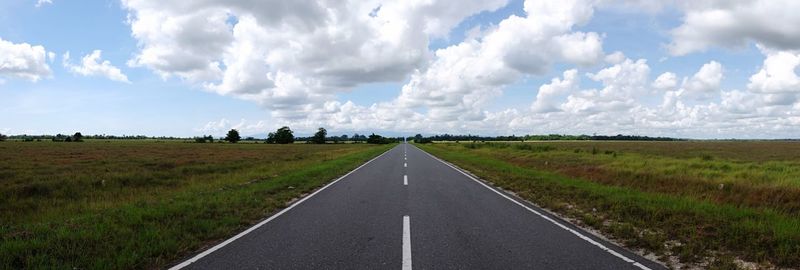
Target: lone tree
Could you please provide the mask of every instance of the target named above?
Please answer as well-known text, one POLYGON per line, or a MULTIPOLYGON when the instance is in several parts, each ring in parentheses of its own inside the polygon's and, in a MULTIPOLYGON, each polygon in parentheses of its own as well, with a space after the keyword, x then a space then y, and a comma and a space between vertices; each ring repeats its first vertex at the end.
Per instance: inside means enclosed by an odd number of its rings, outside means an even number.
POLYGON ((223 139, 231 143, 236 143, 241 140, 238 130, 234 129, 231 129, 227 134, 225 138, 223 139))
POLYGON ((317 144, 325 144, 327 132, 325 128, 320 127, 318 130, 311 139, 311 142, 317 144))
POLYGON ((414 142, 416 143, 420 143, 422 141, 423 137, 421 134, 416 134, 414 137, 414 142))
POLYGON ((294 139, 293 132, 289 127, 285 126, 280 128, 273 134, 274 142, 274 143, 281 144, 289 144, 294 142, 294 139))
POLYGON ((377 135, 373 133, 373 134, 370 135, 367 140, 367 143, 374 144, 379 144, 382 142, 383 138, 382 136, 378 135, 377 135))
POLYGON ((82 142, 83 140, 83 134, 82 136, 81 132, 76 132, 72 137, 72 141, 75 142, 82 142))
POLYGON ((7 136, 3 134, 0 134, 0 141, 5 141, 7 138, 7 136))

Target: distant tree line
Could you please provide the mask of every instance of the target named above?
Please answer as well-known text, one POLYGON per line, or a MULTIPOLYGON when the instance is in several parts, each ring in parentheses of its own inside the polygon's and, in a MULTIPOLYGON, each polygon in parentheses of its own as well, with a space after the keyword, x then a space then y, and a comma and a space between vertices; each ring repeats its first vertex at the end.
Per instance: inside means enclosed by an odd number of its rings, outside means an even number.
POLYGON ((416 143, 429 143, 435 141, 569 141, 584 140, 607 141, 611 140, 616 141, 685 141, 686 139, 663 137, 655 137, 631 135, 625 135, 619 134, 614 136, 598 135, 562 135, 558 134, 540 135, 532 135, 518 136, 514 135, 508 136, 482 136, 467 134, 469 135, 455 135, 445 134, 429 136, 426 137, 419 134, 414 135, 416 136, 407 138, 407 139, 416 143))
POLYGON ((1 135, 0 140, 19 140, 28 142, 33 141, 45 141, 47 140, 55 142, 82 142, 86 139, 107 140, 133 140, 156 139, 172 139, 177 140, 186 138, 170 137, 150 137, 141 135, 129 136, 125 135, 121 136, 111 135, 84 135, 80 132, 77 132, 72 135, 65 134, 47 135, 30 135, 26 134, 9 136, 7 135, 1 135))
POLYGON ((20 139, 27 142, 34 141, 40 141, 49 139, 54 142, 83 142, 84 138, 81 132, 77 132, 72 135, 58 134, 54 136, 27 136, 25 135, 19 136, 21 138, 14 138, 16 139, 20 139))
POLYGON ((383 137, 379 135, 377 135, 373 133, 368 137, 367 142, 367 143, 374 144, 386 144, 399 142, 397 138, 393 138, 383 137))
MULTIPOLYGON (((331 136, 325 136, 325 143, 342 143, 346 142, 361 143, 366 143, 369 138, 365 135, 361 135, 356 133, 351 136, 345 134, 338 136, 335 135, 331 136)), ((320 132, 319 131, 312 136, 308 137, 295 137, 296 141, 304 141, 308 143, 321 143, 320 137, 320 132)), ((325 132, 327 135, 327 130, 325 132)))
POLYGON ((213 136, 209 135, 205 135, 201 137, 196 137, 194 138, 195 142, 200 143, 204 143, 208 142, 209 143, 213 143, 214 141, 214 140, 213 136))
MULTIPOLYGON (((426 143, 434 141, 581 141, 585 140, 606 141, 686 141, 690 139, 666 137, 656 137, 632 135, 564 135, 560 134, 512 136, 482 136, 469 134, 463 135, 442 134, 430 136, 425 136, 418 134, 412 137, 374 137, 356 133, 352 135, 328 136, 325 129, 321 128, 313 135, 309 137, 294 137, 292 130, 288 127, 283 127, 273 132, 269 132, 265 143, 286 144, 301 141, 312 143, 321 143, 322 133, 325 138, 325 143, 340 143, 344 142, 365 143, 397 142, 405 139, 419 143, 426 143)), ((87 139, 96 140, 178 140, 183 141, 192 140, 198 143, 209 143, 226 141, 231 142, 247 141, 258 142, 264 140, 249 136, 244 138, 237 136, 239 132, 232 133, 229 131, 226 137, 215 138, 209 134, 199 137, 153 136, 137 135, 83 135, 79 131, 71 136, 63 134, 49 135, 30 135, 26 134, 16 135, 0 134, 0 141, 12 140, 23 141, 43 141, 48 140, 58 142, 69 142, 82 141, 87 139)), ((758 141, 800 141, 800 139, 761 139, 758 141)), ((730 138, 728 139, 713 139, 725 141, 736 141, 741 139, 730 138)), ((743 139, 749 141, 751 139, 743 139)))
POLYGON ((152 139, 175 140, 184 139, 179 137, 165 136, 161 136, 155 137, 157 136, 134 135, 123 135, 119 136, 115 135, 108 135, 102 134, 104 135, 88 135, 85 137, 86 139, 107 140, 137 140, 152 139))
POLYGON ((5 141, 9 139, 16 140, 20 140, 26 142, 41 141, 46 140, 50 140, 54 142, 83 142, 84 136, 79 132, 74 133, 76 134, 70 135, 59 134, 55 135, 26 135, 28 134, 8 136, 0 133, 0 141, 5 141))
POLYGON ((290 127, 283 127, 274 132, 269 133, 267 139, 267 143, 275 143, 279 144, 292 143, 295 141, 303 141, 311 144, 342 143, 348 141, 356 143, 384 144, 395 143, 403 138, 389 138, 374 134, 367 136, 356 133, 352 137, 347 135, 335 136, 328 136, 328 132, 324 127, 320 127, 315 134, 309 137, 294 137, 290 127))
POLYGON ((607 136, 599 135, 591 136, 591 140, 597 140, 601 141, 604 140, 627 141, 686 141, 687 139, 676 138, 664 137, 651 137, 647 136, 625 135, 619 134, 615 136, 607 136))
POLYGON ((243 138, 238 130, 234 129, 229 130, 225 137, 215 137, 211 135, 206 135, 195 137, 149 136, 139 135, 124 135, 120 136, 114 135, 84 135, 80 132, 77 132, 73 135, 58 134, 54 135, 26 135, 28 134, 8 136, 10 135, 0 134, 0 141, 10 140, 29 141, 40 141, 47 140, 57 142, 80 142, 86 139, 97 140, 174 140, 185 141, 190 140, 196 143, 209 143, 222 142, 237 143, 242 141, 246 141, 258 143, 260 141, 270 144, 290 144, 299 141, 307 143, 319 144, 332 143, 360 143, 381 144, 398 142, 403 140, 403 137, 391 138, 393 137, 384 137, 373 133, 369 136, 357 133, 351 135, 329 136, 327 130, 322 127, 318 128, 317 132, 308 137, 295 137, 293 132, 290 127, 284 126, 273 132, 268 132, 266 140, 257 138, 250 136, 243 138))
MULTIPOLYGON (((174 140, 183 140, 187 138, 175 137, 169 137, 163 136, 157 137, 153 137, 141 135, 124 135, 120 136, 114 135, 81 135, 82 139, 110 140, 138 140, 151 139, 174 140)), ((54 140, 52 139, 61 140, 66 140, 64 139, 70 135, 59 134, 53 135, 33 135, 24 134, 20 135, 7 136, 7 139, 20 140, 54 140)))
POLYGON ((369 136, 356 133, 351 136, 345 134, 340 136, 327 136, 327 129, 320 127, 316 133, 309 137, 300 137, 294 138, 298 141, 303 141, 307 143, 317 144, 330 143, 342 143, 346 142, 359 143, 380 144, 395 143, 403 139, 402 137, 397 138, 385 137, 373 133, 369 136))
POLYGON ((83 136, 80 132, 76 132, 74 135, 70 136, 66 135, 58 134, 53 138, 51 140, 55 142, 82 142, 83 140, 83 136))

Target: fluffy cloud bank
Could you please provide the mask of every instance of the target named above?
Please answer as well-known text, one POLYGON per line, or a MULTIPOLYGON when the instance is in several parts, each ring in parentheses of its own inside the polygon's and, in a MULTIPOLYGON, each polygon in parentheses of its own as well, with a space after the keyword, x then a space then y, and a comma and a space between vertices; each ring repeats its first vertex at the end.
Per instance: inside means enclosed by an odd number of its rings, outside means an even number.
POLYGON ((130 83, 126 75, 123 74, 120 69, 112 65, 109 61, 101 59, 102 50, 94 50, 91 54, 85 55, 81 60, 80 65, 75 65, 70 62, 70 53, 68 52, 63 55, 62 60, 64 67, 73 73, 85 76, 101 76, 112 80, 126 83, 130 83))
POLYGON ((288 123, 302 131, 324 126, 340 130, 378 130, 465 133, 621 133, 697 137, 734 136, 758 126, 765 137, 798 134, 798 95, 800 80, 796 72, 800 62, 800 21, 791 12, 800 7, 795 1, 732 1, 526 0, 521 14, 504 17, 495 24, 481 25, 469 31, 464 39, 436 50, 430 49, 432 40, 449 40, 451 32, 468 17, 506 6, 506 0, 480 1, 274 1, 216 0, 169 2, 150 0, 122 0, 128 12, 132 35, 139 43, 139 50, 127 65, 149 69, 165 79, 175 78, 220 94, 257 102, 271 112, 270 121, 250 122, 213 121, 197 130, 215 132, 237 127, 246 130, 269 130, 288 123), (648 59, 630 59, 622 52, 607 54, 602 47, 605 34, 582 30, 592 20, 596 10, 618 5, 642 7, 647 13, 674 9, 682 13, 680 25, 665 32, 671 38, 663 52, 678 57, 717 48, 740 48, 757 44, 766 58, 758 71, 751 76, 748 84, 738 89, 723 89, 726 71, 722 59, 706 59, 688 75, 676 70, 654 76, 648 59), (492 103, 510 85, 554 71, 561 75, 531 90, 530 107, 490 111, 492 103), (403 84, 397 97, 370 105, 336 100, 339 94, 376 81, 403 84))
POLYGON ((482 36, 470 38, 463 42, 437 51, 435 60, 424 70, 419 70, 412 75, 410 81, 403 88, 397 103, 405 107, 423 106, 428 108, 428 117, 436 121, 472 121, 485 119, 486 115, 483 110, 492 98, 499 95, 503 87, 518 80, 526 74, 541 74, 547 71, 554 62, 566 62, 579 65, 590 65, 601 61, 604 56, 600 36, 596 33, 573 32, 571 28, 588 22, 593 13, 593 7, 586 1, 571 0, 567 1, 526 1, 524 7, 525 17, 511 16, 500 22, 496 28, 487 30, 482 36))
POLYGON ((259 2, 236 0, 166 2, 154 0, 124 0, 123 5, 129 10, 132 34, 140 43, 140 51, 128 64, 150 68, 165 78, 176 77, 199 84, 218 93, 256 101, 275 112, 275 116, 289 118, 301 118, 310 107, 319 108, 327 100, 335 99, 335 94, 359 85, 372 82, 403 81, 410 72, 425 65, 431 55, 428 49, 429 39, 446 36, 452 28, 468 16, 486 10, 493 10, 506 5, 506 0, 478 1, 266 1, 259 2))
POLYGON ((4 40, 0 37, 0 76, 16 78, 20 78, 35 82, 43 78, 47 78, 52 76, 52 72, 47 62, 48 54, 43 46, 33 46, 27 43, 21 43, 17 44, 4 40))
POLYGON ((777 94, 800 93, 800 78, 796 73, 800 64, 800 52, 796 51, 774 51, 763 49, 764 53, 766 54, 766 58, 760 71, 750 77, 749 89, 755 92, 777 94))
POLYGON ((702 51, 714 46, 733 47, 744 47, 750 42, 754 42, 778 49, 795 49, 800 48, 800 21, 800 16, 796 15, 796 10, 800 10, 800 2, 792 0, 754 0, 732 1, 708 0, 704 1, 679 1, 679 5, 685 12, 683 24, 671 31, 673 41, 669 46, 670 52, 675 55, 683 55, 693 52, 702 51))

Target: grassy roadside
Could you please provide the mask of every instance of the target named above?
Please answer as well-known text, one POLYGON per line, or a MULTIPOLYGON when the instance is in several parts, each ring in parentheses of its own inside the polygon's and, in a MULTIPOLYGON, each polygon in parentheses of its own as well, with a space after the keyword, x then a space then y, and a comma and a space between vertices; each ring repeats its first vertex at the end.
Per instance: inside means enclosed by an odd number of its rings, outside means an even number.
POLYGON ((79 144, 42 143, 0 143, 0 195, 0 237, 0 269, 56 268, 119 269, 162 267, 216 240, 225 238, 285 206, 287 202, 326 183, 385 151, 394 145, 255 145, 159 143, 147 142, 90 142, 79 144))
POLYGON ((794 206, 785 206, 781 197, 796 191, 797 185, 796 179, 797 163, 793 160, 751 160, 745 155, 740 159, 701 156, 697 158, 677 157, 671 154, 676 144, 628 145, 615 145, 607 143, 578 145, 553 143, 499 144, 467 144, 417 145, 422 149, 472 172, 497 186, 516 192, 519 196, 572 218, 619 240, 629 247, 645 249, 661 257, 665 262, 675 258, 682 262, 706 268, 733 269, 735 257, 758 263, 758 267, 780 266, 797 268, 800 264, 800 218, 794 206), (750 192, 757 193, 764 188, 789 191, 776 193, 778 197, 762 197, 762 202, 751 201, 750 192), (780 168, 777 173, 769 174, 758 181, 748 182, 746 177, 764 171, 764 165, 780 168), (636 146, 648 151, 635 151, 636 146), (718 183, 727 183, 721 189, 718 183))

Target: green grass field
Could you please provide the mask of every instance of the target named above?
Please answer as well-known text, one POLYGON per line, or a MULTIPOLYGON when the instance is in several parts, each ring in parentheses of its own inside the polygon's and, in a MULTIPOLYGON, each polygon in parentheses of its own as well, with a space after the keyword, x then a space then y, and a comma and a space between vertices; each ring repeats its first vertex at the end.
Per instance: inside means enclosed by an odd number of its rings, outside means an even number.
POLYGON ((61 269, 106 269, 159 268, 243 229, 283 207, 292 200, 319 187, 389 149, 391 145, 344 144, 328 145, 202 144, 177 142, 141 141, 89 141, 81 143, 25 142, 0 142, 0 269, 56 268, 61 269))
POLYGON ((737 259, 753 262, 765 268, 773 266, 800 267, 800 142, 538 142, 516 143, 437 143, 418 146, 423 149, 474 173, 480 177, 535 203, 565 215, 615 238, 630 247, 645 249, 661 257, 663 261, 678 261, 703 267, 727 269, 737 259))

